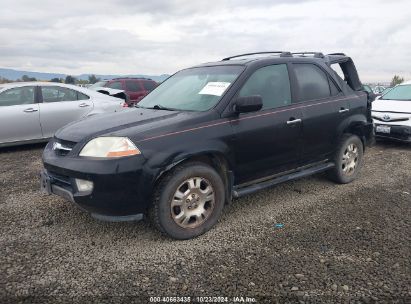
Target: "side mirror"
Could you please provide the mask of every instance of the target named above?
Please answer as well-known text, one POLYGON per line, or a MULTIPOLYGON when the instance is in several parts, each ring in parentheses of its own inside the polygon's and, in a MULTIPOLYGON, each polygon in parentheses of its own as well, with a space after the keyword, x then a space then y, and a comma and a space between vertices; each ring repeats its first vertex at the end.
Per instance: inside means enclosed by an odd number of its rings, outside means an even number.
POLYGON ((253 96, 239 97, 234 100, 234 109, 236 113, 244 113, 257 111, 261 110, 263 106, 263 102, 262 97, 258 95, 253 96))

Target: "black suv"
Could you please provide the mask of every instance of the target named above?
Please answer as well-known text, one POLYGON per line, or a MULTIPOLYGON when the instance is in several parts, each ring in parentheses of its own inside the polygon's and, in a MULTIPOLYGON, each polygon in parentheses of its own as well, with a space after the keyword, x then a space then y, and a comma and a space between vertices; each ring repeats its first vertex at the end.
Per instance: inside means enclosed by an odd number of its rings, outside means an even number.
POLYGON ((59 130, 46 147, 43 155, 44 169, 41 174, 42 191, 59 195, 76 204, 96 218, 103 220, 120 221, 141 219, 146 213, 160 230, 173 238, 186 239, 200 235, 215 225, 225 204, 236 198, 282 182, 328 170, 330 178, 339 183, 349 183, 357 177, 363 160, 364 147, 373 141, 373 132, 368 95, 364 92, 352 59, 344 54, 261 52, 230 57, 218 62, 204 64, 177 72, 144 98, 136 108, 119 113, 97 115, 71 124, 59 130), (338 64, 344 74, 344 80, 331 68, 338 64))

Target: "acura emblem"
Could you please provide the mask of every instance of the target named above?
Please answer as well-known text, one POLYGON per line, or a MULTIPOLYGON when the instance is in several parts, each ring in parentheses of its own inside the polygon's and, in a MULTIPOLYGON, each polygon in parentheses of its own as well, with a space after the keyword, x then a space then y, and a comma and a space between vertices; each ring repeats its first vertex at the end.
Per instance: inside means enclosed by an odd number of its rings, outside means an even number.
POLYGON ((389 115, 387 114, 386 114, 381 118, 385 121, 389 121, 391 119, 389 115))

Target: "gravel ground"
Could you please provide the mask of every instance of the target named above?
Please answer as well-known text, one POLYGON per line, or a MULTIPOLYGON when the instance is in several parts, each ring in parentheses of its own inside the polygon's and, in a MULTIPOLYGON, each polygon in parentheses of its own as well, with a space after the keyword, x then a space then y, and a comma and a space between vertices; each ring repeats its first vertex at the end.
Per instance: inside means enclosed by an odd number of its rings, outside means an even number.
MULTIPOLYGON (((196 239, 187 241, 173 241, 161 235, 146 221, 135 223, 104 223, 93 219, 73 205, 55 196, 44 196, 39 193, 37 175, 41 167, 41 154, 43 145, 4 149, 0 150, 0 303, 25 302, 129 302, 142 303, 149 302, 149 296, 222 296, 233 302, 233 296, 251 297, 258 302, 342 302, 365 303, 384 302, 411 303, 411 146, 391 143, 380 143, 367 151, 364 167, 360 179, 348 185, 336 185, 319 175, 288 183, 237 200, 226 208, 218 225, 208 233, 196 239)), ((217 299, 203 298, 203 302, 209 302, 217 299)))

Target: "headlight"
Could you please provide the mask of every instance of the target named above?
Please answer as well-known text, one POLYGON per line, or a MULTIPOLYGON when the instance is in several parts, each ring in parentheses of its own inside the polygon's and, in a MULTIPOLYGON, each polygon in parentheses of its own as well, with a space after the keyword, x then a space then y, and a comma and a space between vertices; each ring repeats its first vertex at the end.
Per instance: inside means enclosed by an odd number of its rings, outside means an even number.
POLYGON ((92 157, 111 158, 115 158, 136 155, 141 154, 140 150, 136 147, 132 141, 125 137, 98 137, 90 141, 84 146, 79 155, 82 156, 92 157))

